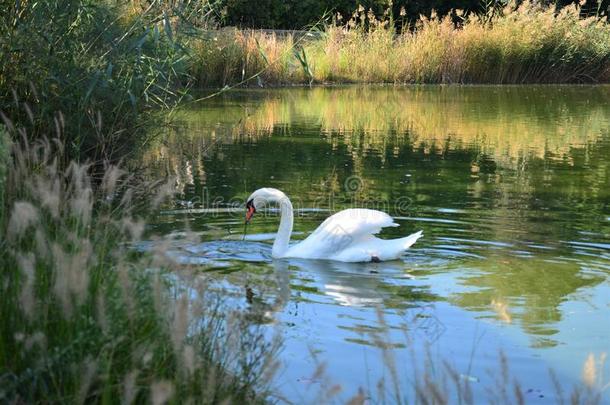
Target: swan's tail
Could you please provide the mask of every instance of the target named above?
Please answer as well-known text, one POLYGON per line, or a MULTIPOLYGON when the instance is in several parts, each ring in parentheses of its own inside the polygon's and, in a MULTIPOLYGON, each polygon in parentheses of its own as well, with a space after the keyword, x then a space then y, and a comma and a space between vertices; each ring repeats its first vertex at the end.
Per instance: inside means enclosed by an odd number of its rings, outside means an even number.
POLYGON ((412 234, 406 237, 402 238, 399 239, 400 242, 403 249, 405 250, 411 247, 417 240, 423 236, 423 231, 419 231, 417 232, 412 234))

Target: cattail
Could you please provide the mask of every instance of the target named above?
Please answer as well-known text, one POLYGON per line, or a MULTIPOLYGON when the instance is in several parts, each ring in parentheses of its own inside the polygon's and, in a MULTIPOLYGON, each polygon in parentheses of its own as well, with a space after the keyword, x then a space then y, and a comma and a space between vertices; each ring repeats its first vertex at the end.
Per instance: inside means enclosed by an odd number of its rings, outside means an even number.
POLYGON ((169 181, 162 185, 159 189, 157 195, 153 199, 152 204, 152 208, 158 208, 160 204, 175 193, 176 188, 174 182, 169 181))
POLYGON ((47 344, 47 340, 45 334, 39 331, 37 331, 27 338, 26 337, 25 344, 25 349, 29 351, 30 350, 36 346, 38 346, 43 352, 46 350, 47 344))
POLYGON ((38 255, 38 257, 43 259, 48 258, 50 254, 47 235, 39 228, 37 228, 35 234, 35 240, 36 252, 38 255))
POLYGON ((133 242, 140 241, 145 228, 145 222, 142 220, 135 220, 130 217, 125 217, 121 219, 122 225, 122 230, 128 234, 133 242))
POLYGON ((104 192, 108 201, 112 200, 114 196, 118 181, 125 173, 123 170, 116 166, 113 165, 106 169, 102 182, 102 189, 104 192))
POLYGON ((182 295, 177 301, 174 307, 174 310, 172 322, 172 334, 171 336, 175 351, 177 355, 181 353, 183 342, 186 336, 189 322, 189 315, 188 311, 189 309, 188 300, 186 295, 182 295))
POLYGON ((52 175, 48 178, 44 178, 41 176, 37 176, 31 190, 38 198, 42 207, 46 208, 51 214, 53 218, 57 219, 59 216, 61 196, 60 181, 58 177, 52 175))
POLYGON ((195 365, 196 355, 194 347, 191 345, 184 345, 182 353, 183 365, 188 375, 193 375, 196 369, 195 365))
MULTIPOLYGON (((95 258, 93 255, 93 250, 89 240, 83 240, 81 244, 80 248, 77 252, 70 255, 69 265, 67 269, 69 276, 70 287, 77 300, 77 304, 80 305, 84 302, 88 294, 89 278, 89 268, 95 264, 95 258)), ((62 271, 59 268, 58 271, 62 271)))
POLYGON ((97 371, 97 362, 88 356, 83 363, 82 368, 80 384, 77 403, 83 404, 87 402, 87 397, 91 386, 94 380, 95 375, 97 371))
POLYGON ((155 309, 158 315, 163 315, 165 312, 165 302, 162 290, 163 285, 162 284, 162 280, 158 274, 153 277, 153 301, 155 309))
POLYGON ((63 313, 66 318, 70 317, 72 313, 72 303, 70 295, 69 284, 67 273, 64 269, 68 264, 68 257, 60 245, 56 243, 53 243, 51 251, 52 250, 56 272, 55 270, 55 279, 53 287, 54 294, 59 300, 62 305, 63 313))
POLYGON ((106 302, 105 297, 103 291, 98 291, 96 298, 96 312, 97 316, 96 320, 101 329, 103 334, 105 335, 109 333, 110 329, 108 318, 106 312, 106 302))
POLYGON ((119 262, 117 266, 117 272, 119 283, 128 317, 132 319, 135 313, 136 304, 133 297, 133 292, 132 285, 129 274, 129 269, 127 263, 119 262))

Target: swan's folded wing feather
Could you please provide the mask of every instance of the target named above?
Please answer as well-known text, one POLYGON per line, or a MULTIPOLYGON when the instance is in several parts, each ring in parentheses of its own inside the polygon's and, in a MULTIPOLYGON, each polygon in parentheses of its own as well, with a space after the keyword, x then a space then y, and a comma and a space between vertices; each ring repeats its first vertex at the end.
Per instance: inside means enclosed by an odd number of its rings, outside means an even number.
POLYGON ((308 237, 298 244, 290 248, 288 255, 295 257, 299 257, 322 258, 342 250, 355 243, 367 239, 380 232, 383 227, 398 226, 389 215, 380 211, 365 209, 347 209, 335 214, 328 218, 308 237))
POLYGON ((337 234, 350 235, 355 238, 366 235, 373 235, 379 233, 383 227, 398 226, 390 215, 380 211, 368 209, 346 209, 335 214, 326 219, 314 232, 314 234, 321 232, 328 232, 332 234, 337 234))

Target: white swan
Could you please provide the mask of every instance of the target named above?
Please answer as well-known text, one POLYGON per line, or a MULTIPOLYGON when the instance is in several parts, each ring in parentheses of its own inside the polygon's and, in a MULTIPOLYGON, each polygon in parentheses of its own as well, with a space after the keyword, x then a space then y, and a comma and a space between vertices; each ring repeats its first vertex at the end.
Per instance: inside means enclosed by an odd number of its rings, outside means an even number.
POLYGON ((289 246, 290 237, 293 226, 293 207, 287 196, 279 190, 272 188, 262 188, 257 190, 248 198, 246 206, 246 222, 250 221, 257 209, 268 203, 278 203, 280 208, 280 224, 272 249, 272 258, 281 258, 325 259, 346 262, 375 262, 396 259, 422 236, 422 230, 404 238, 385 240, 374 237, 383 227, 398 226, 388 214, 379 211, 368 209, 347 209, 339 212, 329 217, 310 235, 306 239, 295 245, 289 246))

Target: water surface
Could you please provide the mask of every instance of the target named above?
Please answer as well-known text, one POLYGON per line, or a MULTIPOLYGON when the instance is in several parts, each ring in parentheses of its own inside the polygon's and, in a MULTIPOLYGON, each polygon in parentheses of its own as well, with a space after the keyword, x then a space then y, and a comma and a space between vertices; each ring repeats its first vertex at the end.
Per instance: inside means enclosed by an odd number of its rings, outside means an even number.
POLYGON ((566 391, 581 380, 583 365, 591 353, 598 358, 610 348, 610 87, 561 86, 505 87, 354 87, 234 91, 181 111, 176 129, 146 155, 145 162, 153 176, 174 175, 178 180, 179 194, 150 231, 174 238, 174 259, 200 267, 202 274, 217 280, 247 310, 261 310, 260 321, 280 330, 285 342, 280 357, 283 367, 277 378, 278 393, 292 402, 313 401, 329 381, 342 387, 335 400, 349 399, 361 386, 375 397, 412 396, 414 381, 428 360, 434 364, 450 363, 462 380, 468 380, 478 400, 489 399, 486 388, 501 386, 500 352, 507 356, 511 379, 518 378, 527 401, 534 403, 553 403, 557 398, 548 372, 551 368, 566 391), (258 213, 243 242, 243 201, 254 189, 267 186, 279 188, 291 198, 296 211, 294 240, 304 238, 331 213, 350 207, 378 208, 394 216, 400 227, 384 230, 381 237, 398 237, 422 229, 425 236, 398 262, 358 264, 271 259, 271 242, 278 224, 277 210, 258 213), (187 242, 178 236, 186 229, 185 220, 201 240, 187 242), (321 364, 325 365, 323 378, 314 374, 321 364))

